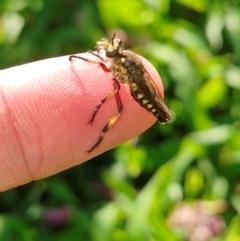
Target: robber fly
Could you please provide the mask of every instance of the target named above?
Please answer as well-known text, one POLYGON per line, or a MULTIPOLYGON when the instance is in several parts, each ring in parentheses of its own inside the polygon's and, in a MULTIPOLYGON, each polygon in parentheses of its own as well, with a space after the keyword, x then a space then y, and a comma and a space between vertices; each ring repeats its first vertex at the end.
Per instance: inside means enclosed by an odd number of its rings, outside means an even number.
POLYGON ((122 102, 119 94, 120 86, 123 83, 128 84, 131 94, 135 101, 141 105, 145 109, 153 114, 158 120, 162 124, 167 122, 172 118, 163 97, 149 74, 145 68, 139 56, 130 50, 125 50, 121 40, 117 38, 115 38, 115 33, 111 40, 103 39, 97 42, 96 47, 97 52, 88 51, 100 60, 92 60, 76 55, 71 55, 68 59, 72 62, 74 58, 81 59, 90 63, 98 64, 106 71, 111 73, 115 88, 114 91, 101 100, 95 109, 89 122, 91 124, 92 124, 98 111, 104 102, 114 96, 116 99, 118 111, 116 115, 110 119, 108 123, 103 128, 97 140, 87 152, 90 153, 102 142, 104 135, 117 121, 120 117, 122 110, 122 102))

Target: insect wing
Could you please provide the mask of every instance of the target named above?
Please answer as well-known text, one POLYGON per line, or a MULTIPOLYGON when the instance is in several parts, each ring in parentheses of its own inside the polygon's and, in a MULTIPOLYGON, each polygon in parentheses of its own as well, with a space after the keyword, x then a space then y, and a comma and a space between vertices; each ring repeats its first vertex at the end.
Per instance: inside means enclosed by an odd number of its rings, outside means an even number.
POLYGON ((139 87, 148 98, 149 98, 156 109, 158 114, 157 118, 160 123, 164 123, 170 120, 171 118, 171 114, 170 116, 169 110, 163 98, 161 93, 160 93, 158 88, 153 80, 150 75, 144 67, 143 68, 145 81, 144 82, 140 81, 138 81, 138 85, 139 87))

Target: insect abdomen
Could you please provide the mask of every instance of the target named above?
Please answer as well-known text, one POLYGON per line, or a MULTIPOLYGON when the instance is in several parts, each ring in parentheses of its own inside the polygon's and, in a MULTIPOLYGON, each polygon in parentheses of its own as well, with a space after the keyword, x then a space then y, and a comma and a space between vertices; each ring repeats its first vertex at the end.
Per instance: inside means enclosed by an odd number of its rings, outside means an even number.
POLYGON ((138 90, 134 90, 130 87, 132 97, 134 98, 136 102, 137 102, 145 109, 150 112, 156 117, 158 118, 159 122, 163 123, 164 122, 165 122, 162 118, 161 116, 159 120, 159 114, 153 103, 151 103, 151 101, 146 98, 145 95, 138 90))

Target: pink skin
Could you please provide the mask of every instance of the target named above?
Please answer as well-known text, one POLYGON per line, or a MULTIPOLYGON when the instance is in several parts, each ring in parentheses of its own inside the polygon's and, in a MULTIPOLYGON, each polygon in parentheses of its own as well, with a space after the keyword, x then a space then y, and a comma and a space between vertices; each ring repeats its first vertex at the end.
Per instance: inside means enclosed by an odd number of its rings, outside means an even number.
MULTIPOLYGON (((77 60, 72 63, 68 61, 68 56, 62 57, 44 60, 0 71, 0 171, 0 191, 4 191, 32 181, 44 178, 86 161, 142 133, 156 121, 153 115, 142 108, 132 98, 126 85, 121 85, 120 95, 123 105, 122 115, 119 120, 106 134, 101 144, 89 154, 85 152, 96 142, 102 128, 117 111, 115 97, 104 103, 96 117, 93 125, 87 124, 98 102, 113 90, 113 84, 110 73, 106 73, 99 65, 77 60)), ((143 59, 144 64, 158 86, 163 96, 163 87, 158 74, 152 65, 143 59)), ((88 54, 82 54, 86 57, 93 58, 88 54)))

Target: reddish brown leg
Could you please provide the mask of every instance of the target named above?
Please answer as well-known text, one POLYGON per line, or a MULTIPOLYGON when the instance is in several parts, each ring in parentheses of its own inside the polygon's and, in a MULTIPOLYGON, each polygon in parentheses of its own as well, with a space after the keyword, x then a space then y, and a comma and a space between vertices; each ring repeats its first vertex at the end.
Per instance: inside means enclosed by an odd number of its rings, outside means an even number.
MULTIPOLYGON (((117 114, 114 115, 104 127, 101 132, 99 137, 95 144, 87 151, 89 153, 93 151, 102 141, 106 132, 116 123, 120 116, 122 111, 122 104, 121 99, 119 95, 120 85, 118 81, 114 79, 114 91, 101 100, 97 106, 96 107, 89 122, 91 124, 92 124, 99 110, 104 102, 115 96, 118 110, 117 114)), ((101 61, 94 60, 88 59, 84 57, 76 55, 73 55, 69 56, 69 61, 73 62, 74 57, 75 58, 80 59, 90 63, 97 64, 98 64, 102 67, 105 72, 110 72, 110 71, 104 63, 104 59, 98 54, 94 52, 90 51, 90 53, 99 58, 101 61)))
MULTIPOLYGON (((110 99, 111 98, 115 96, 117 99, 117 94, 119 99, 118 91, 119 93, 120 88, 120 84, 116 81, 115 80, 115 87, 114 91, 101 100, 97 106, 96 107, 89 122, 91 124, 92 124, 95 118, 95 117, 103 103, 110 99), (118 85, 116 85, 117 82, 118 85)), ((118 106, 118 102, 117 100, 117 104, 118 106)))
POLYGON ((93 52, 88 52, 92 54, 102 60, 100 61, 96 60, 92 60, 78 55, 71 55, 69 56, 69 60, 70 62, 74 62, 73 58, 74 59, 75 58, 83 60, 87 62, 95 64, 99 64, 102 68, 104 71, 105 72, 110 72, 110 71, 106 65, 105 65, 103 61, 104 61, 102 57, 98 54, 93 52))
POLYGON ((118 81, 114 80, 115 84, 115 90, 101 101, 99 105, 96 108, 94 112, 91 120, 95 120, 94 119, 96 115, 98 110, 103 103, 110 98, 114 96, 115 96, 117 104, 118 110, 117 114, 114 115, 104 127, 102 130, 100 135, 98 139, 94 145, 87 151, 89 153, 93 151, 102 141, 106 132, 116 123, 120 116, 122 111, 122 103, 119 95, 120 85, 118 81))

